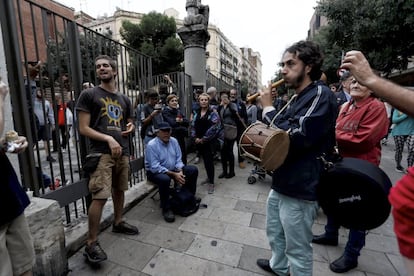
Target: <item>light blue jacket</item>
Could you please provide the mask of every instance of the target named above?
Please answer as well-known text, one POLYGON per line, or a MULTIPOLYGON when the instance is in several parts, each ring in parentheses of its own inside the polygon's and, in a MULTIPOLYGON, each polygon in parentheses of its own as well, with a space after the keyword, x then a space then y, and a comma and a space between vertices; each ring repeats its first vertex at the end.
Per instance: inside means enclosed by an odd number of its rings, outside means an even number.
POLYGON ((395 108, 392 117, 392 123, 395 124, 392 130, 391 134, 394 136, 410 135, 414 135, 414 118, 410 117, 407 115, 401 112, 396 109, 395 108))

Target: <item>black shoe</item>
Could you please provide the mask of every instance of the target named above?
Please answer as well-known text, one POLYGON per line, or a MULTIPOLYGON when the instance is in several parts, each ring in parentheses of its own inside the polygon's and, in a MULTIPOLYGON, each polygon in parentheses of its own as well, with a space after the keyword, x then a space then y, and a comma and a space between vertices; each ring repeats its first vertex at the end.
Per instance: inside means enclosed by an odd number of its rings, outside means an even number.
POLYGON ((195 199, 196 203, 200 203, 201 202, 201 198, 199 197, 195 197, 195 199))
POLYGON ((342 256, 330 264, 330 267, 331 271, 338 273, 343 273, 348 271, 358 266, 358 262, 357 259, 354 260, 349 257, 345 256, 345 254, 342 255, 342 256))
POLYGON ((103 261, 107 259, 107 256, 103 249, 101 247, 98 241, 94 241, 91 245, 88 246, 88 244, 85 248, 84 256, 86 257, 89 262, 94 263, 98 263, 103 261))
POLYGON ((56 159, 51 156, 47 156, 46 161, 51 162, 56 162, 56 159))
POLYGON ((117 233, 121 233, 129 235, 135 235, 139 234, 139 231, 137 227, 129 224, 124 221, 122 221, 117 225, 113 224, 112 227, 112 232, 117 233))
POLYGON ((171 223, 175 221, 175 216, 173 212, 169 209, 167 210, 163 210, 162 214, 164 218, 165 221, 171 223))
POLYGON ((231 178, 235 176, 235 173, 233 172, 231 173, 230 173, 225 176, 227 179, 231 178))
POLYGON ((227 177, 227 173, 224 172, 222 173, 218 176, 219 179, 226 178, 227 177))
POLYGON ((326 233, 319 235, 314 235, 312 241, 312 243, 318 244, 325 245, 337 246, 338 244, 338 237, 334 238, 328 238, 326 235, 326 233))
POLYGON ((266 271, 275 274, 273 275, 277 275, 271 268, 269 264, 269 260, 265 259, 257 259, 257 262, 256 262, 258 266, 262 269, 266 271))

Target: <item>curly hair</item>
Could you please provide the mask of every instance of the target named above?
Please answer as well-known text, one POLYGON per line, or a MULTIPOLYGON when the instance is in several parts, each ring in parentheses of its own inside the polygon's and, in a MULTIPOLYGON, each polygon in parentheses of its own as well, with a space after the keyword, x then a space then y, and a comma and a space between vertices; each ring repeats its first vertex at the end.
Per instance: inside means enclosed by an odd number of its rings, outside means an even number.
POLYGON ((306 41, 302 40, 302 41, 297 42, 286 49, 284 53, 288 52, 295 55, 306 65, 311 66, 311 71, 309 72, 309 76, 312 81, 319 80, 322 74, 321 68, 323 63, 323 55, 320 49, 319 45, 318 45, 311 41, 306 41))

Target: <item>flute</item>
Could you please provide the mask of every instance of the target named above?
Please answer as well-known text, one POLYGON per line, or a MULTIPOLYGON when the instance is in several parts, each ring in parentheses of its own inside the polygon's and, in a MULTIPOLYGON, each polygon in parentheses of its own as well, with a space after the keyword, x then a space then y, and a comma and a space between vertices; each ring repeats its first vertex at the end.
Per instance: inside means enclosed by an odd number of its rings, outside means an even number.
MULTIPOLYGON (((271 84, 271 88, 276 88, 283 84, 284 83, 284 79, 281 79, 271 84)), ((258 92, 252 95, 247 98, 246 97, 246 101, 251 101, 257 98, 260 94, 260 92, 258 92)))

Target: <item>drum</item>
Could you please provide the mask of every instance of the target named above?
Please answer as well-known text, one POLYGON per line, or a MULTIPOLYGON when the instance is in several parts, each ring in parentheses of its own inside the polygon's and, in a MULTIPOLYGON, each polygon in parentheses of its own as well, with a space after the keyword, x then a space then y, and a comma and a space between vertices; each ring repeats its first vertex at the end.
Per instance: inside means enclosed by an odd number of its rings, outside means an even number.
POLYGON ((241 136, 239 146, 243 156, 256 162, 268 171, 272 171, 276 169, 281 165, 282 165, 288 153, 290 143, 288 133, 283 130, 274 128, 260 122, 256 122, 248 127, 241 136))
POLYGON ((330 216, 341 225, 345 227, 360 230, 367 230, 375 228, 379 226, 385 222, 389 215, 391 208, 388 198, 389 191, 392 185, 390 179, 380 168, 369 162, 364 160, 353 158, 342 158, 344 159, 336 163, 322 174, 320 181, 317 187, 318 202, 327 216, 330 216))

